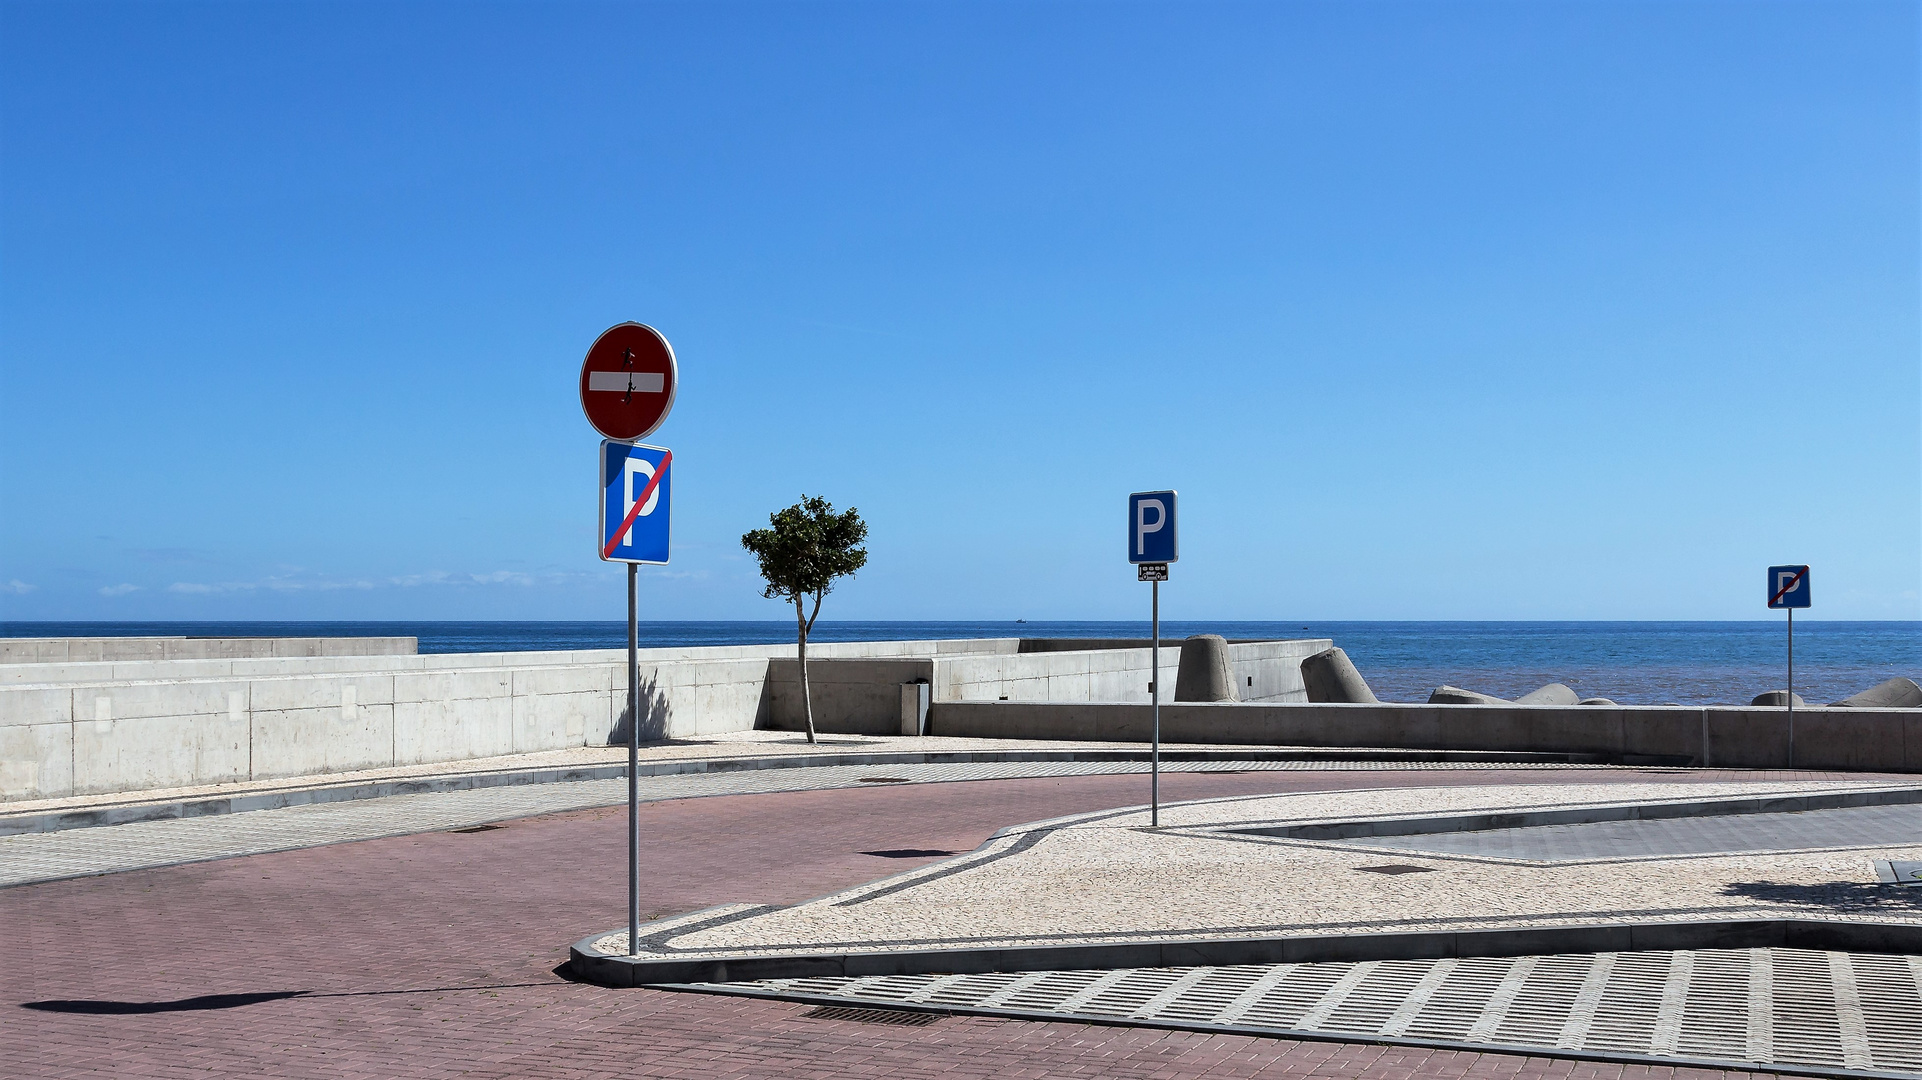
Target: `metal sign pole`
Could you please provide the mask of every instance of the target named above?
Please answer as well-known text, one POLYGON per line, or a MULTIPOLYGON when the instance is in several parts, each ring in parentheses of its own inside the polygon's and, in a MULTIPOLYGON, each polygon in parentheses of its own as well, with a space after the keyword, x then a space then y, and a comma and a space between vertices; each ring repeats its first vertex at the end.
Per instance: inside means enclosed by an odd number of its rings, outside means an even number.
POLYGON ((1793 768, 1795 763, 1794 736, 1793 647, 1793 608, 1788 608, 1788 634, 1787 653, 1788 665, 1787 688, 1789 767, 1793 768))
POLYGON ((1151 664, 1151 694, 1153 718, 1151 761, 1151 827, 1158 827, 1158 803, 1160 723, 1159 702, 1159 656, 1160 644, 1158 602, 1159 579, 1151 582, 1151 613, 1153 640, 1153 650, 1151 664))
POLYGON ((629 920, 628 955, 637 955, 639 914, 638 893, 638 784, 639 712, 637 577, 637 565, 630 562, 627 566, 628 632, 628 719, 629 723, 628 788, 628 908, 629 920))

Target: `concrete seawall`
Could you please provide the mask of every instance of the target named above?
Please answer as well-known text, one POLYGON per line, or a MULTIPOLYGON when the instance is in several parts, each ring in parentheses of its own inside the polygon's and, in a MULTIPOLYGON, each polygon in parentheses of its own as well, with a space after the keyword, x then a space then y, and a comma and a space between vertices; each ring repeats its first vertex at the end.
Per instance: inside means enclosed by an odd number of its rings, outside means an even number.
MULTIPOLYGON (((1032 649, 1026 641, 1019 652, 980 652, 923 658, 809 661, 810 687, 817 729, 831 733, 899 734, 899 684, 918 681, 930 681, 933 702, 993 701, 1088 702, 1149 702, 1153 648, 1147 642, 1099 642, 1101 649, 1032 649)), ((1326 639, 1241 642, 1229 646, 1230 665, 1241 701, 1307 702, 1299 665, 1304 658, 1328 647, 1326 639)), ((768 710, 758 726, 788 730, 804 728, 797 661, 790 657, 771 659, 768 672, 768 710)), ((1161 650, 1162 701, 1172 700, 1181 650, 1178 642, 1161 650)))
MULTIPOLYGON (((511 755, 626 740, 625 650, 575 652, 48 661, 0 665, 0 802, 185 787, 511 755)), ((810 645, 817 720, 826 731, 899 731, 901 683, 925 677, 935 684, 935 701, 1025 696, 1039 686, 1058 700, 1147 700, 1148 649, 1024 651, 1020 638, 948 641, 823 643, 810 645)), ((642 650, 640 724, 644 741, 697 736, 801 722, 792 644, 642 650)), ((1299 658, 1327 645, 1323 641, 1244 644, 1250 691, 1280 697, 1299 692, 1299 658)), ((1164 649, 1164 678, 1172 686, 1178 649, 1164 649)))
POLYGON ((220 638, 218 637, 0 638, 0 665, 79 661, 156 661, 215 658, 354 656, 416 654, 417 638, 405 637, 220 638))
MULTIPOLYGON (((1796 709, 1792 761, 1786 710, 1780 708, 1635 706, 1593 707, 1436 705, 1162 703, 1162 737, 1166 742, 1420 749, 1592 753, 1620 763, 1666 763, 1739 768, 1808 768, 1922 772, 1922 709, 1796 709)), ((951 702, 935 703, 929 717, 931 733, 944 736, 1104 741, 1147 741, 1151 724, 1150 707, 1127 703, 951 702)))

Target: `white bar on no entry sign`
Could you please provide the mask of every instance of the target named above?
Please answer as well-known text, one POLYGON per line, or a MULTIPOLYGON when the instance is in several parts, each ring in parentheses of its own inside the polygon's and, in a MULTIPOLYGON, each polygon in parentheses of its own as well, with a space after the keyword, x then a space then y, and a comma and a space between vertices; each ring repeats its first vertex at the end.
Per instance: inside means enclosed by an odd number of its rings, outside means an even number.
POLYGON ((598 371, 589 373, 588 391, 659 393, 664 390, 664 376, 657 372, 605 372, 598 371))

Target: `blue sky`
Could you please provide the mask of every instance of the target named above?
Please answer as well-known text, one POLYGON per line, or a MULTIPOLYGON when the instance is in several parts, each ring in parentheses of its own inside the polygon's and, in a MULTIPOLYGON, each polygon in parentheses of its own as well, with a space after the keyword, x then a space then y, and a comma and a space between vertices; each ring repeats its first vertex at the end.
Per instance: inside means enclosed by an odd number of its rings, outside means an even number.
POLYGON ((1760 619, 1767 563, 1813 563, 1817 618, 1922 617, 1922 92, 1916 3, 391 3, 24 3, 0 2, 0 619, 620 618, 622 571, 595 558, 595 445, 575 398, 579 360, 602 328, 629 318, 657 325, 676 345, 683 379, 674 414, 653 440, 676 451, 674 563, 642 572, 644 618, 778 618, 737 538, 804 492, 860 508, 872 526, 870 566, 832 597, 823 618, 1140 618, 1148 598, 1123 560, 1125 494, 1179 488, 1183 555, 1163 596, 1170 619, 1760 619))

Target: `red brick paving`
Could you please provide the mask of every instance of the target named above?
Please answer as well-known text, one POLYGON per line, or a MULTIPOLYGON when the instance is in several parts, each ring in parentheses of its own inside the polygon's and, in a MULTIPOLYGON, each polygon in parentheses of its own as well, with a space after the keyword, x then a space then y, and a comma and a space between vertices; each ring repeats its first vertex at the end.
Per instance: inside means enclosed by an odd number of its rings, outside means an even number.
MULTIPOLYGON (((520 820, 492 832, 425 834, 0 890, 0 1076, 26 1078, 80 1076, 494 1077, 919 1076, 1338 1077, 1612 1077, 1711 1074, 1553 1059, 961 1017, 914 1029, 807 1018, 808 1006, 730 997, 590 987, 554 975, 571 941, 625 922, 624 807, 520 820), (209 1002, 187 1000, 212 995, 299 995, 209 1002)), ((670 914, 730 901, 795 902, 926 862, 859 854, 907 847, 967 851, 1005 825, 1140 802, 1142 777, 1094 776, 706 798, 643 806, 643 913, 670 914)), ((1165 774, 1168 800, 1299 790, 1498 782, 1615 782, 1642 777, 1618 772, 1468 772, 1165 774)), ((1674 779, 1755 779, 1757 774, 1698 773, 1674 779)))

